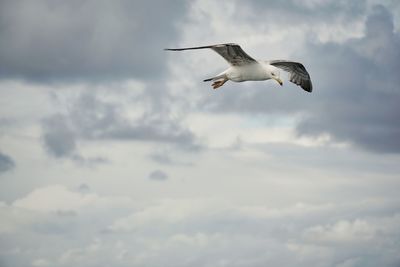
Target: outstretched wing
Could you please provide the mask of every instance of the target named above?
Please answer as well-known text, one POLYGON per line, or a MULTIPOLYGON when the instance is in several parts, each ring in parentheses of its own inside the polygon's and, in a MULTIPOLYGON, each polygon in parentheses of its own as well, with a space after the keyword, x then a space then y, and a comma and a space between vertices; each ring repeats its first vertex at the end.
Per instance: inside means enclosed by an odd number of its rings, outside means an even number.
POLYGON ((213 50, 220 55, 230 64, 234 66, 240 66, 248 64, 256 63, 257 61, 244 52, 241 47, 237 44, 232 43, 229 43, 225 44, 221 44, 205 46, 194 47, 184 48, 166 49, 164 50, 173 51, 180 51, 187 50, 202 49, 209 48, 213 50))
POLYGON ((305 68, 302 63, 283 60, 271 60, 273 61, 269 61, 269 64, 282 69, 290 73, 290 77, 289 80, 297 85, 301 86, 304 90, 308 92, 312 92, 312 84, 311 79, 309 74, 305 68))

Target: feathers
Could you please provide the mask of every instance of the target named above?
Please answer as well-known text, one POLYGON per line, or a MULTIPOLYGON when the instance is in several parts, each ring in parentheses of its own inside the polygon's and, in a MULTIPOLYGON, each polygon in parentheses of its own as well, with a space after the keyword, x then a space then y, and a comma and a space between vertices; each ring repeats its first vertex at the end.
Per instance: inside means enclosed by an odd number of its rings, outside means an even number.
POLYGON ((271 60, 273 61, 269 61, 269 64, 284 70, 290 73, 290 75, 289 80, 293 83, 300 86, 306 91, 308 92, 312 92, 312 83, 309 74, 305 68, 301 63, 297 62, 282 60, 271 60))
POLYGON ((171 51, 182 51, 187 50, 204 49, 208 48, 211 49, 220 55, 230 64, 234 66, 238 66, 245 65, 251 63, 257 63, 257 61, 244 52, 241 47, 237 44, 231 43, 227 43, 229 44, 221 44, 205 46, 192 47, 184 48, 180 48, 166 49, 164 50, 171 51))

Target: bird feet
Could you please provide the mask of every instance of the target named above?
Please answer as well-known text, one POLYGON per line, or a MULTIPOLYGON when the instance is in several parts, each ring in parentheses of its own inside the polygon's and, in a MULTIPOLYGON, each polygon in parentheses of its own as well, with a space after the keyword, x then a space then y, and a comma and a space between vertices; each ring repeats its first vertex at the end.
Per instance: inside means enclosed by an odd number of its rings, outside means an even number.
POLYGON ((227 80, 228 79, 222 79, 224 80, 219 80, 215 81, 212 85, 213 89, 217 89, 223 85, 227 80))

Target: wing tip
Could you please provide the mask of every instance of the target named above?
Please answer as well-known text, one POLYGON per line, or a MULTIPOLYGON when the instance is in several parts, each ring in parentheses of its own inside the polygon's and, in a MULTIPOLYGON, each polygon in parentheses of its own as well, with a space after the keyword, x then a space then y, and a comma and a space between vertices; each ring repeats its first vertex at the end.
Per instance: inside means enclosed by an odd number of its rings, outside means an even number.
POLYGON ((219 44, 209 45, 193 47, 175 48, 165 48, 162 50, 167 51, 176 51, 189 50, 200 49, 211 48, 225 46, 240 46, 239 44, 235 43, 223 43, 219 44))
POLYGON ((313 87, 311 81, 308 81, 310 82, 304 85, 301 85, 302 89, 307 92, 311 93, 313 91, 313 87))

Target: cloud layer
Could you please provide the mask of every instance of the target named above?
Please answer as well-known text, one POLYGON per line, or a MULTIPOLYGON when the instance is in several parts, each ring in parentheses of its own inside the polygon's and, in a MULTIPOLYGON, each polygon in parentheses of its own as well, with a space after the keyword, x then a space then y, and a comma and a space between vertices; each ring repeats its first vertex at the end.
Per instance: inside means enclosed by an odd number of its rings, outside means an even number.
POLYGON ((399 230, 400 216, 394 209, 398 202, 386 202, 382 200, 354 203, 350 205, 326 203, 318 205, 299 203, 279 209, 275 209, 264 205, 237 205, 218 198, 165 199, 152 204, 136 205, 132 199, 125 197, 102 196, 89 192, 83 193, 71 190, 59 185, 53 185, 39 188, 9 205, 3 204, 0 207, 2 218, 0 229, 2 236, 13 236, 13 242, 1 242, 2 266, 69 266, 78 264, 84 266, 141 266, 148 264, 155 266, 241 266, 245 265, 258 266, 272 265, 277 266, 398 266, 399 259, 396 245, 399 241, 399 230), (109 207, 115 211, 108 213, 109 207))
POLYGON ((321 45, 313 46, 308 55, 313 58, 318 59, 314 63, 316 67, 315 75, 322 78, 319 82, 321 93, 318 104, 311 108, 311 114, 299 125, 299 132, 303 134, 314 134, 329 133, 332 137, 342 141, 347 141, 376 152, 389 152, 396 153, 400 152, 400 145, 398 138, 400 132, 398 115, 400 111, 398 103, 400 99, 400 93, 397 89, 400 79, 397 73, 400 68, 400 52, 397 48, 400 44, 400 33, 394 31, 393 19, 390 12, 382 6, 374 6, 371 13, 367 18, 365 26, 365 33, 363 37, 352 39, 342 44, 329 43, 321 45))
POLYGON ((22 78, 36 81, 83 80, 98 80, 121 79, 136 77, 147 79, 154 79, 153 73, 160 73, 164 71, 165 56, 162 50, 163 46, 171 42, 177 34, 175 25, 185 13, 186 1, 174 1, 170 3, 165 3, 161 1, 148 1, 144 2, 120 1, 116 3, 110 3, 106 1, 75 1, 67 3, 60 1, 53 2, 44 0, 33 3, 9 1, 2 1, 0 5, 1 14, 0 25, 0 77, 7 78, 22 78))
POLYGON ((125 90, 114 92, 106 92, 114 89, 112 84, 102 89, 89 92, 83 92, 73 96, 68 100, 69 104, 64 112, 54 114, 46 118, 42 121, 43 129, 43 141, 48 152, 58 158, 75 156, 79 154, 77 147, 80 140, 114 140, 125 141, 154 142, 173 145, 185 150, 195 150, 201 148, 195 136, 191 131, 185 128, 178 119, 171 117, 170 111, 157 104, 157 99, 151 96, 147 96, 136 86, 128 86, 125 90), (120 98, 125 92, 128 103, 117 102, 111 98, 120 98))
POLYGON ((399 128, 400 8, 399 2, 370 0, 350 1, 289 0, 285 1, 217 1, 207 0, 185 1, 0 1, 0 266, 83 266, 171 266, 175 267, 220 266, 346 267, 399 266, 400 180, 399 128), (236 41, 252 56, 261 59, 288 59, 303 62, 311 74, 315 90, 310 95, 285 79, 283 88, 271 81, 238 83, 229 82, 217 91, 201 80, 228 67, 221 57, 208 50, 167 53, 162 48, 201 45, 236 41))

